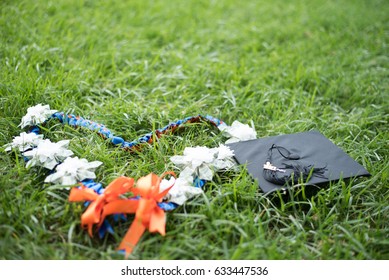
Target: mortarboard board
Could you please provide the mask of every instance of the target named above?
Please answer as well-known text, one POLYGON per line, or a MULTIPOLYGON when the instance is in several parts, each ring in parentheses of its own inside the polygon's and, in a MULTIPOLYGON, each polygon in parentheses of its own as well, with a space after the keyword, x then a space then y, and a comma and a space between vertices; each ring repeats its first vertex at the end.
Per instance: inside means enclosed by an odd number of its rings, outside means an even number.
POLYGON ((369 172, 318 131, 309 131, 300 133, 275 136, 228 144, 228 145, 234 152, 235 158, 239 164, 247 164, 248 172, 258 181, 259 186, 266 194, 296 183, 299 178, 302 178, 306 185, 313 185, 360 176, 370 176, 369 172))

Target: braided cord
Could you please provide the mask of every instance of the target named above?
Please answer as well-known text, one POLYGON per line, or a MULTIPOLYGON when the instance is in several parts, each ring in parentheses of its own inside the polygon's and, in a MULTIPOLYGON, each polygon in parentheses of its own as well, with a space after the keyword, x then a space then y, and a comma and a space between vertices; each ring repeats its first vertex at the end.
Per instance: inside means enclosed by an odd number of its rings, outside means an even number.
POLYGON ((115 145, 119 145, 123 148, 127 150, 131 150, 136 148, 143 143, 147 143, 151 144, 153 141, 153 133, 158 139, 164 134, 171 132, 173 132, 181 126, 188 123, 197 123, 202 121, 206 121, 217 127, 225 124, 224 122, 218 119, 208 115, 204 116, 200 115, 189 117, 172 122, 162 128, 156 130, 148 133, 131 142, 127 142, 122 138, 114 135, 105 125, 89 120, 83 118, 72 114, 66 114, 62 112, 58 112, 53 114, 51 118, 59 120, 63 124, 67 124, 74 127, 81 127, 86 128, 92 131, 95 131, 99 134, 105 139, 110 139, 110 142, 115 145))

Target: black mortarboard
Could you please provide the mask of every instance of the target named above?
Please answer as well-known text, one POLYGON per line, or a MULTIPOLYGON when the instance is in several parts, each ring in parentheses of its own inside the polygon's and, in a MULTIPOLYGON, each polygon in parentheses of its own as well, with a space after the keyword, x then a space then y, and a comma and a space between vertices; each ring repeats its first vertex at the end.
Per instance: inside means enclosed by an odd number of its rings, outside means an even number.
POLYGON ((361 176, 370 176, 369 172, 323 135, 317 131, 310 131, 301 133, 282 135, 228 144, 229 147, 234 151, 235 157, 239 164, 247 164, 248 171, 254 178, 258 180, 259 187, 266 193, 297 183, 298 179, 303 181, 308 185, 319 184, 337 180, 361 176))

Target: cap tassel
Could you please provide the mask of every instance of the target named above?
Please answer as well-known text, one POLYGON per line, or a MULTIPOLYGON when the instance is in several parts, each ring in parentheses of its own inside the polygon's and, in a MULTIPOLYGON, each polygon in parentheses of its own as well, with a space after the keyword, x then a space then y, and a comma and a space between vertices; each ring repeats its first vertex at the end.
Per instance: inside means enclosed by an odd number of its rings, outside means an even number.
POLYGON ((301 157, 292 153, 287 149, 281 146, 273 144, 268 151, 268 157, 266 162, 263 167, 263 175, 266 180, 272 183, 279 185, 284 185, 288 183, 292 183, 294 184, 298 183, 299 179, 306 180, 312 176, 323 178, 327 178, 323 175, 327 169, 326 167, 316 168, 312 165, 303 165, 298 161, 291 163, 284 163, 282 169, 281 169, 271 164, 273 151, 275 148, 280 154, 283 158, 290 160, 297 160, 301 157), (291 169, 290 173, 286 173, 286 169, 291 169))

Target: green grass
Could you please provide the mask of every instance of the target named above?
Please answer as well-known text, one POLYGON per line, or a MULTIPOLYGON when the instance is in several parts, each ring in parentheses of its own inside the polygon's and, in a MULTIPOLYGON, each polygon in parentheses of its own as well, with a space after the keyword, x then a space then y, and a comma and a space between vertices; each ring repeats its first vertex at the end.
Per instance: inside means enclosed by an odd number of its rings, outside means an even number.
MULTIPOLYGON (((389 8, 387 1, 315 0, 237 1, 101 1, 94 0, 30 1, 5 0, 0 2, 0 147, 10 142, 21 131, 17 126, 28 107, 39 103, 50 104, 51 108, 74 113, 106 125, 118 135, 130 140, 177 119, 201 113, 217 117, 230 124, 235 120, 254 124, 259 137, 298 132, 317 129, 370 171, 371 177, 336 183, 317 191, 307 187, 282 194, 264 196, 242 166, 238 172, 219 173, 213 182, 206 183, 204 195, 167 214, 167 236, 146 233, 130 258, 135 259, 389 259, 389 253, 389 131, 388 56, 389 8)), ((41 169, 26 169, 20 155, 2 152, 0 159, 0 259, 122 259, 115 250, 131 221, 115 225, 115 236, 90 238, 80 225, 81 204, 67 202, 68 189, 43 184, 46 172, 41 169)), ((181 153, 186 146, 205 145, 211 148, 226 140, 218 131, 206 124, 191 125, 136 154, 130 154, 114 147, 96 135, 50 122, 44 135, 52 140, 71 139, 71 149, 79 156, 105 163, 97 171, 98 179, 106 184, 119 175, 139 177, 151 172, 160 173, 173 168, 168 157, 181 153)))

